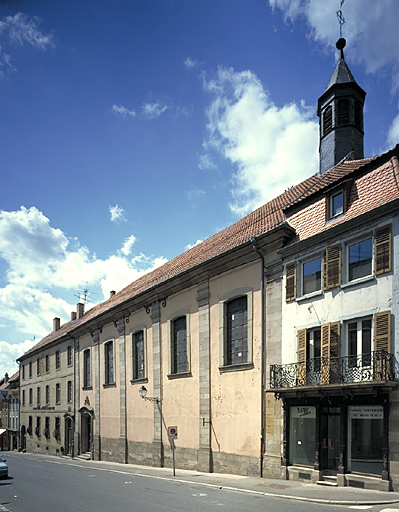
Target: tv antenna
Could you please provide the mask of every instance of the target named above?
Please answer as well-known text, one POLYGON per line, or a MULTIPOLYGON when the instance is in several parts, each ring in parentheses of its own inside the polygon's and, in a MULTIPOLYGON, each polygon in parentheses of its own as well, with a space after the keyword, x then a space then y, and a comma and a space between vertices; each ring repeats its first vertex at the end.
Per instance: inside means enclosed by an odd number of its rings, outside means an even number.
POLYGON ((80 291, 78 290, 76 294, 75 295, 79 300, 79 301, 84 303, 86 306, 90 294, 95 295, 97 295, 94 293, 89 291, 88 287, 87 286, 88 283, 86 281, 86 285, 84 289, 80 291))
POLYGON ((346 22, 342 12, 342 7, 345 1, 346 0, 341 0, 340 3, 340 8, 336 13, 339 25, 340 25, 340 37, 342 40, 342 28, 345 23, 346 22))

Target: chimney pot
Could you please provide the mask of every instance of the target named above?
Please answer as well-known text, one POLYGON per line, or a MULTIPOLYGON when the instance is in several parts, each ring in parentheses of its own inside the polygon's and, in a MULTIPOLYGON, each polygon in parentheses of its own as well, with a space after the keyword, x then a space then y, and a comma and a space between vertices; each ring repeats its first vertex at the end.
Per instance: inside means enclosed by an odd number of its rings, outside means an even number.
POLYGON ((56 317, 53 320, 53 331, 55 332, 59 330, 60 328, 60 318, 56 317))
POLYGON ((84 312, 84 304, 82 303, 78 303, 77 306, 77 315, 78 319, 82 318, 83 317, 85 313, 84 312))
POLYGON ((113 290, 110 292, 110 298, 114 296, 116 292, 113 290))
POLYGON ((72 313, 71 311, 71 319, 72 321, 76 320, 77 316, 77 313, 73 311, 72 313))

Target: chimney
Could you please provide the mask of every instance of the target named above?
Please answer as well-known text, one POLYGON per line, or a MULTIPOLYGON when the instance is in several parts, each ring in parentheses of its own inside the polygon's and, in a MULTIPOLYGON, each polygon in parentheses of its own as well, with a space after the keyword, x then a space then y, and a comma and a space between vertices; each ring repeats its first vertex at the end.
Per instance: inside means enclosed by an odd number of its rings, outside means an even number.
POLYGON ((84 304, 82 303, 78 303, 77 306, 77 318, 79 319, 83 317, 85 313, 84 310, 84 304))
POLYGON ((71 321, 72 321, 76 320, 77 316, 77 313, 75 312, 71 312, 71 321))
POLYGON ((114 290, 110 292, 110 298, 112 298, 115 294, 116 293, 114 290))
POLYGON ((53 332, 55 332, 59 330, 60 328, 60 318, 56 317, 53 320, 53 332))

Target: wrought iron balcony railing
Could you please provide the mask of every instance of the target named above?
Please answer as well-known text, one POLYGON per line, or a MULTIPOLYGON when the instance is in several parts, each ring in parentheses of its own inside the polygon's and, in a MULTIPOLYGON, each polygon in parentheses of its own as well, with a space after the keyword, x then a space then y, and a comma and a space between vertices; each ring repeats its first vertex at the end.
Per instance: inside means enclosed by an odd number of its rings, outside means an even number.
POLYGON ((375 351, 366 354, 333 358, 327 358, 323 357, 311 359, 304 363, 294 363, 278 365, 272 365, 270 368, 270 385, 272 389, 291 388, 306 386, 319 386, 333 384, 353 383, 377 381, 395 381, 395 362, 394 355, 384 351, 375 351))

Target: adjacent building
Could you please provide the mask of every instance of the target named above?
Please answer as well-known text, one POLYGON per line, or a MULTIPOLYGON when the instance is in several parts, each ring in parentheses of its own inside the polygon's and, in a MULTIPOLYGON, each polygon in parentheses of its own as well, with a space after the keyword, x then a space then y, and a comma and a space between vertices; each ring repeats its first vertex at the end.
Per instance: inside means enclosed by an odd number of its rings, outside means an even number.
POLYGON ((399 221, 399 146, 378 157, 363 158, 363 107, 366 93, 357 85, 345 61, 340 40, 341 58, 319 103, 320 129, 320 171, 229 227, 138 280, 86 313, 81 303, 64 326, 55 318, 52 332, 19 359, 21 376, 21 442, 27 451, 90 457, 94 459, 159 466, 171 464, 169 432, 175 434, 176 464, 182 468, 284 478, 302 478, 317 482, 331 472, 338 484, 399 490, 397 355, 399 291, 398 281, 399 221))

